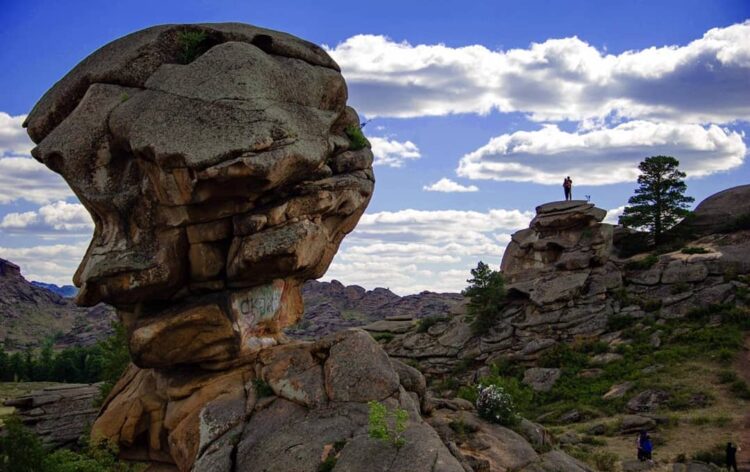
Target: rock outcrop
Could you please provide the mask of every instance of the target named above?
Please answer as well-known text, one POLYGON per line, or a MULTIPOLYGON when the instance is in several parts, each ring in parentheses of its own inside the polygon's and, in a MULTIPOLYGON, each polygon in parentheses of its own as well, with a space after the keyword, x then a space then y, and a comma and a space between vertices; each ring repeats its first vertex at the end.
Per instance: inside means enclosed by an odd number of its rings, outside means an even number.
MULTIPOLYGON (((511 359, 532 365, 547 350, 561 343, 598 339, 608 342, 617 342, 619 332, 607 332, 608 321, 614 316, 636 319, 652 316, 662 320, 683 317, 696 308, 734 302, 737 293, 749 289, 742 274, 750 274, 750 231, 742 230, 709 234, 691 241, 688 246, 697 249, 685 251, 677 250, 659 255, 638 255, 628 259, 619 258, 613 244, 614 235, 613 226, 601 222, 606 212, 584 201, 550 202, 537 208, 537 214, 528 228, 515 233, 504 255, 501 266, 508 292, 508 301, 497 317, 493 327, 485 332, 474 334, 460 310, 446 319, 437 319, 425 330, 417 329, 415 323, 402 319, 388 319, 364 327, 374 334, 389 333, 384 346, 390 356, 418 364, 420 369, 430 378, 454 378, 467 384, 488 372, 488 367, 500 358, 511 359)), ((603 364, 618 358, 616 353, 602 353, 591 360, 603 364)), ((706 199, 710 202, 722 195, 741 195, 742 186, 706 199)), ((657 335, 651 342, 661 343, 657 335)), ((702 203, 699 208, 713 207, 702 203)))
POLYGON ((424 380, 418 371, 391 361, 379 345, 363 331, 346 331, 315 342, 288 342, 282 331, 302 315, 301 284, 324 273, 344 236, 354 228, 373 191, 372 152, 362 142, 357 113, 346 105, 347 89, 337 66, 321 48, 289 35, 240 24, 155 26, 115 41, 89 56, 44 95, 24 123, 37 146, 31 154, 66 179, 96 221, 93 240, 74 278, 81 306, 104 302, 113 305, 125 327, 133 362, 105 401, 91 430, 92 440, 113 442, 124 458, 167 464, 181 471, 317 471, 323 461, 336 461, 335 470, 441 471, 460 472, 464 470, 434 430, 420 418, 420 405, 425 401, 424 380), (407 411, 405 444, 399 448, 368 436, 368 401, 407 411))
POLYGON ((679 224, 677 230, 685 230, 702 235, 720 232, 731 229, 743 220, 745 225, 750 225, 750 185, 743 185, 724 190, 708 197, 697 206, 693 212, 692 216, 679 224))
POLYGON ((94 219, 95 229, 92 242, 73 280, 80 289, 76 301, 85 306, 104 301, 116 307, 127 329, 133 358, 140 367, 166 367, 189 363, 222 363, 278 342, 282 328, 296 322, 302 313, 300 286, 305 280, 323 275, 344 236, 355 227, 373 191, 372 154, 369 148, 353 149, 347 133, 359 132, 359 120, 354 110, 346 106, 347 90, 337 66, 320 47, 285 34, 241 24, 160 25, 134 33, 104 46, 74 68, 41 99, 24 122, 37 145, 31 154, 66 179, 94 219))
POLYGON ((3 405, 15 408, 22 423, 38 435, 47 446, 56 447, 76 446, 80 438, 95 418, 98 410, 94 406, 95 400, 100 394, 99 384, 67 384, 42 389, 21 397, 5 401, 3 405))

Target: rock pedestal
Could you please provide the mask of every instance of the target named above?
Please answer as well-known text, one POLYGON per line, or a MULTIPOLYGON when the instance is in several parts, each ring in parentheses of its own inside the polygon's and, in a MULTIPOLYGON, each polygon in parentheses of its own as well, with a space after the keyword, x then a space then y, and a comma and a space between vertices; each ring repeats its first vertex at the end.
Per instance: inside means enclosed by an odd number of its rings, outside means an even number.
POLYGON ((529 228, 514 233, 502 259, 501 269, 511 291, 524 294, 537 304, 542 305, 577 296, 592 274, 592 269, 603 267, 608 262, 612 246, 613 226, 601 223, 607 212, 583 200, 574 200, 548 203, 536 208, 537 215, 531 222, 529 228))
POLYGON ((463 471, 436 434, 419 416, 420 393, 400 386, 425 384, 398 376, 409 368, 395 368, 377 343, 362 331, 351 331, 314 343, 287 343, 281 329, 295 323, 302 314, 301 283, 324 275, 344 236, 355 227, 373 192, 372 151, 363 142, 357 112, 346 106, 347 88, 337 65, 320 47, 286 34, 241 24, 158 25, 112 42, 85 59, 43 96, 24 123, 36 145, 31 155, 65 178, 95 221, 94 237, 73 281, 80 289, 76 302, 85 306, 105 302, 115 306, 126 331, 133 363, 105 402, 92 429, 92 438, 117 444, 123 457, 175 465, 181 471, 317 471, 321 462, 336 458, 338 470, 463 471), (367 402, 373 400, 408 411, 405 447, 385 445, 367 436, 367 402))

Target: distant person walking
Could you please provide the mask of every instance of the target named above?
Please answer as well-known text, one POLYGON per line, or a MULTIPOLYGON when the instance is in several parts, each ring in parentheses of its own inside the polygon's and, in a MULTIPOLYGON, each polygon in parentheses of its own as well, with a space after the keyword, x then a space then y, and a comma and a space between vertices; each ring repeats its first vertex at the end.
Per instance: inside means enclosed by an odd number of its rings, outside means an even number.
POLYGON ((642 431, 636 438, 637 452, 637 457, 639 461, 651 460, 652 456, 653 444, 650 437, 646 431, 642 431))
POLYGON ((568 175, 564 180, 563 185, 565 196, 565 200, 567 201, 572 199, 572 179, 568 175))
POLYGON ((728 441, 726 449, 726 464, 727 470, 731 472, 732 468, 736 472, 738 472, 738 468, 737 463, 736 454, 739 449, 739 447, 728 441))

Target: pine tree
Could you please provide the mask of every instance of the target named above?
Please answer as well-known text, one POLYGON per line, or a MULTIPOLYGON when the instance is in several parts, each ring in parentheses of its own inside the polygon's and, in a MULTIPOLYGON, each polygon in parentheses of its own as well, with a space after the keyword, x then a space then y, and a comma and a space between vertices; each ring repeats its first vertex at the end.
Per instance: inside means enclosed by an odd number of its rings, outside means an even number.
POLYGON ((683 180, 687 174, 678 170, 679 160, 669 156, 653 156, 645 159, 639 166, 641 174, 638 178, 639 187, 635 191, 635 195, 630 198, 623 214, 619 219, 619 223, 627 227, 646 228, 650 231, 657 246, 662 242, 664 233, 677 223, 681 219, 689 214, 688 204, 695 200, 684 195, 687 187, 683 180))
POLYGON ((467 280, 470 285, 461 294, 469 299, 467 313, 473 318, 472 327, 476 333, 482 333, 491 327, 501 310, 505 300, 506 293, 501 272, 492 270, 488 265, 480 261, 475 269, 471 269, 472 278, 467 280))

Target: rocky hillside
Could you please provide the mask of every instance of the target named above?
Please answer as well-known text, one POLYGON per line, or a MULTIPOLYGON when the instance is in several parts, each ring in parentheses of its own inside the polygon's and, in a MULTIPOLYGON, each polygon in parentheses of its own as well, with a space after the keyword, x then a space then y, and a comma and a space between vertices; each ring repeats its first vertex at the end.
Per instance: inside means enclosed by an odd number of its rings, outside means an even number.
POLYGON ((38 346, 47 339, 54 339, 56 347, 63 348, 77 345, 81 346, 90 345, 110 334, 110 325, 114 317, 114 311, 106 305, 99 305, 89 308, 78 307, 71 299, 63 297, 51 291, 28 282, 22 275, 19 267, 11 262, 0 258, 0 343, 7 352, 38 346))
POLYGON ((303 319, 295 326, 286 331, 290 336, 298 338, 317 338, 350 327, 356 327, 387 319, 418 319, 429 317, 445 316, 455 311, 461 305, 463 298, 460 294, 427 292, 400 297, 384 287, 368 290, 356 285, 346 286, 338 281, 322 282, 312 280, 305 283, 302 292, 305 308, 303 319))
POLYGON ((614 454, 625 470, 632 470, 626 459, 633 455, 631 433, 649 429, 658 443, 659 461, 665 463, 697 457, 706 460, 720 456, 718 443, 744 441, 743 450, 748 451, 750 392, 743 363, 750 345, 750 185, 726 190, 700 204, 695 219, 686 221, 672 245, 626 258, 619 256, 632 239, 642 237, 603 223, 605 212, 584 201, 556 202, 540 206, 529 228, 515 233, 501 263, 507 290, 507 302, 496 312, 488 330, 476 331, 474 321, 464 314, 425 320, 386 319, 365 327, 393 357, 422 370, 436 396, 473 398, 478 381, 497 383, 514 393, 524 414, 550 428, 570 453, 590 461, 614 454), (720 209, 722 217, 711 215, 720 209), (733 214, 726 216, 727 205, 733 214))

